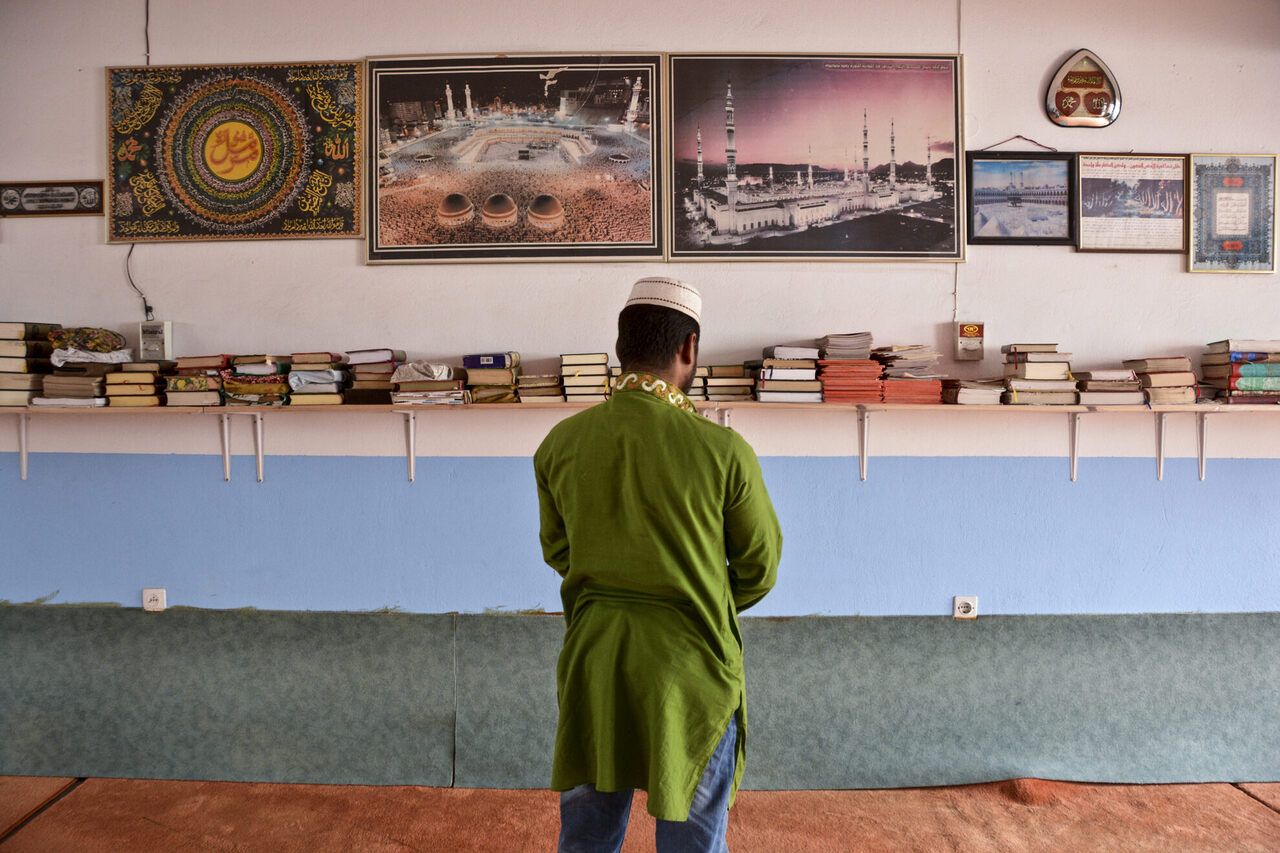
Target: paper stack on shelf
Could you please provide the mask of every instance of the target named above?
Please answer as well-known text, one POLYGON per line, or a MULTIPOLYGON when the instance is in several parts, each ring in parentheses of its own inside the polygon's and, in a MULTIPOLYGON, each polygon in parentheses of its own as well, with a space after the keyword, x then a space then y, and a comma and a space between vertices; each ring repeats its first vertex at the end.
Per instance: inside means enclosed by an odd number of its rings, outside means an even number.
POLYGON ((840 359, 822 358, 818 362, 824 402, 865 403, 877 403, 883 400, 882 363, 868 358, 860 359, 840 359))
POLYGON ((397 405, 455 405, 469 402, 470 398, 462 375, 464 371, 446 364, 420 361, 398 364, 391 377, 395 390, 392 394, 392 404, 397 405))
POLYGON ((0 407, 24 407, 41 392, 43 377, 53 369, 49 360, 53 347, 48 338, 49 333, 61 328, 59 324, 21 322, 0 322, 0 407))
POLYGON ((935 372, 935 365, 942 355, 926 345, 896 345, 874 348, 869 355, 884 365, 884 378, 907 378, 940 379, 945 377, 935 372))
POLYGON ((561 379, 565 401, 572 403, 590 403, 601 402, 609 397, 611 382, 607 353, 570 353, 561 355, 561 379))
POLYGON ((334 352, 322 351, 293 353, 291 357, 291 367, 288 376, 288 383, 291 390, 290 405, 338 405, 344 402, 343 390, 348 379, 347 356, 334 352))
POLYGON ((1135 372, 1130 368, 1073 372, 1072 376, 1076 380, 1078 391, 1078 403, 1084 405, 1143 405, 1146 400, 1135 372))
POLYGON ((882 402, 901 404, 940 404, 942 400, 942 381, 938 379, 900 378, 885 377, 882 381, 882 402))
POLYGON ((1019 343, 1001 346, 1001 351, 1005 354, 1004 375, 1005 392, 1002 396, 1002 403, 1012 405, 1071 405, 1077 402, 1077 385, 1070 372, 1070 353, 1058 352, 1056 343, 1019 343))
POLYGON ((463 362, 467 372, 467 386, 474 404, 497 404, 518 403, 517 382, 521 373, 519 353, 512 351, 464 355, 463 362))
POLYGON ((1124 360, 1121 364, 1126 368, 1134 370, 1146 397, 1146 401, 1151 404, 1180 404, 1195 403, 1197 399, 1197 384, 1190 357, 1186 356, 1152 357, 1124 360))
POLYGON ((1280 402, 1280 340, 1228 339, 1209 343, 1202 359, 1202 373, 1205 383, 1216 390, 1217 402, 1228 404, 1260 404, 1280 402))
POLYGON ((836 361, 864 361, 869 359, 873 344, 873 335, 868 331, 854 333, 838 334, 829 334, 818 340, 819 358, 836 361))
POLYGON ((350 381, 343 393, 343 404, 366 405, 386 405, 392 402, 392 393, 395 388, 392 378, 398 366, 407 360, 404 350, 386 347, 346 350, 347 365, 350 381))
POLYGON ((982 379, 978 380, 944 379, 942 383, 942 401, 947 404, 972 405, 999 405, 1005 388, 1003 379, 982 379))
POLYGON ((760 360, 748 362, 746 366, 755 379, 755 398, 761 402, 792 403, 819 403, 823 401, 823 383, 817 376, 817 349, 781 345, 765 348, 765 357, 760 360), (779 356, 775 354, 780 350, 784 352, 792 351, 791 355, 779 356), (796 349, 805 349, 805 355, 795 353, 796 349))

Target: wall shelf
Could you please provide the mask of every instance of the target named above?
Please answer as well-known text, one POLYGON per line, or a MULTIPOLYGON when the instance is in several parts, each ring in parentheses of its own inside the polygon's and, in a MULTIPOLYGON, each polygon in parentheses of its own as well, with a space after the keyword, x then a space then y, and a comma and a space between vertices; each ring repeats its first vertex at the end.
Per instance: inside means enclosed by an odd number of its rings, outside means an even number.
MULTIPOLYGON (((872 413, 915 412, 945 413, 962 417, 977 413, 999 413, 1019 417, 1027 415, 1066 414, 1068 421, 1068 452, 1070 481, 1076 482, 1078 466, 1078 442, 1083 414, 1142 413, 1154 415, 1156 431, 1156 480, 1163 480, 1165 455, 1165 429, 1167 415, 1192 414, 1197 418, 1198 479, 1206 479, 1207 421, 1210 414, 1280 413, 1280 404, 1244 405, 1194 404, 1157 406, 999 405, 809 403, 802 404, 747 402, 698 403, 699 413, 729 428, 733 410, 804 411, 848 411, 857 414, 859 480, 866 481, 870 451, 870 425, 872 413)), ((415 481, 417 415, 421 412, 492 410, 555 410, 578 411, 596 404, 580 403, 525 403, 410 406, 378 405, 345 405, 262 407, 120 407, 86 408, 12 407, 2 410, 16 416, 19 438, 20 476, 25 482, 28 474, 29 434, 32 415, 56 417, 144 417, 166 415, 217 415, 225 481, 230 482, 231 468, 230 430, 233 417, 251 416, 253 424, 257 481, 264 481, 264 424, 267 416, 305 417, 310 413, 399 416, 403 418, 408 482, 415 481)))

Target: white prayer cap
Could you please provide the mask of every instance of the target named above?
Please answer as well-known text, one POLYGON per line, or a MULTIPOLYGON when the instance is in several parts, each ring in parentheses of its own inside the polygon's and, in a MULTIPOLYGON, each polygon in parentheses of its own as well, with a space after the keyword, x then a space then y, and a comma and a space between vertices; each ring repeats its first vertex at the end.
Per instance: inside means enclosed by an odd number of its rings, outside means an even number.
POLYGON ((638 280, 634 285, 625 306, 636 304, 651 304, 670 308, 686 314, 700 323, 702 300, 700 293, 694 286, 670 277, 650 276, 638 280))

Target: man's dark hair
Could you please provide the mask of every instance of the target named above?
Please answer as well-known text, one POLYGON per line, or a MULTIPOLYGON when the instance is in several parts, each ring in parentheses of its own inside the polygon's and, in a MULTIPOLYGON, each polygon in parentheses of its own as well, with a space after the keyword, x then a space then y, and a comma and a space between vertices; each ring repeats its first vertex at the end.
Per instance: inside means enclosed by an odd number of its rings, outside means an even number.
POLYGON ((661 306, 648 304, 634 304, 623 308, 618 317, 617 354, 623 366, 628 369, 662 370, 669 366, 690 334, 700 334, 699 322, 683 312, 661 306))

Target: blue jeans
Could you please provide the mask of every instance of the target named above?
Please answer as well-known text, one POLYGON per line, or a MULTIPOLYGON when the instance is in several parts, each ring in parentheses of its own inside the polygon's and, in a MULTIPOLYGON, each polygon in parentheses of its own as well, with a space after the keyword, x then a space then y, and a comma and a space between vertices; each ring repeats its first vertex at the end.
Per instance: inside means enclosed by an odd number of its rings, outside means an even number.
MULTIPOLYGON (((694 795, 687 821, 657 820, 656 846, 659 853, 728 853, 726 838, 729 802, 735 770, 737 727, 736 718, 731 718, 725 733, 708 762, 694 795)), ((590 783, 561 793, 561 832, 559 842, 559 853, 617 853, 623 845, 634 791, 600 792, 590 783)))

